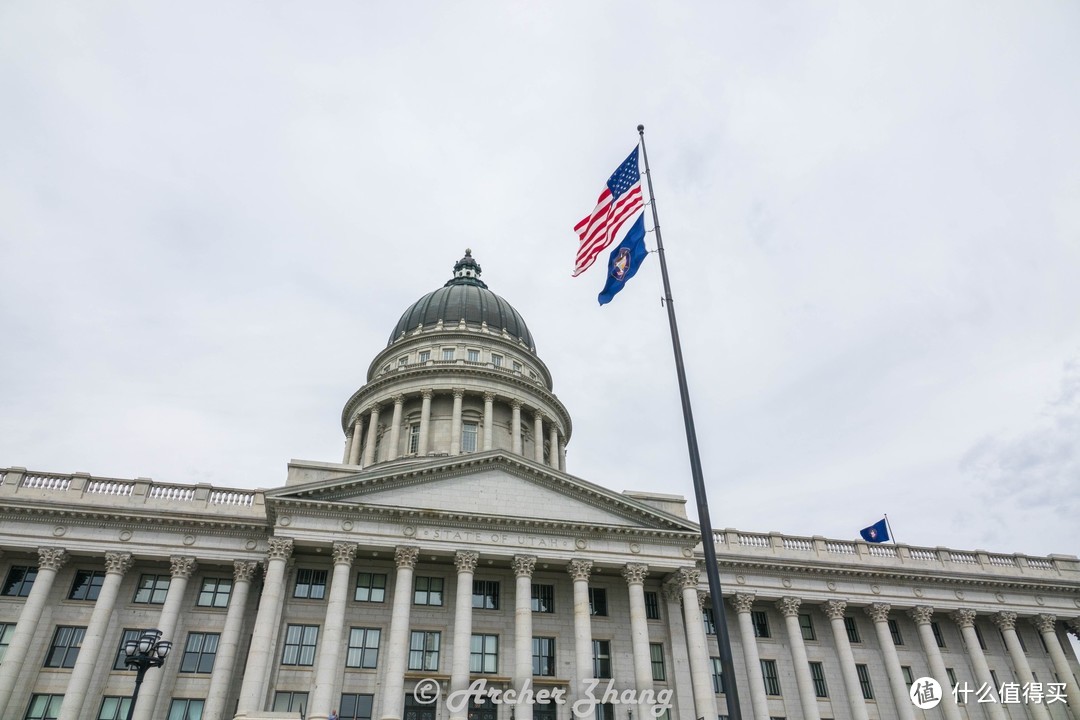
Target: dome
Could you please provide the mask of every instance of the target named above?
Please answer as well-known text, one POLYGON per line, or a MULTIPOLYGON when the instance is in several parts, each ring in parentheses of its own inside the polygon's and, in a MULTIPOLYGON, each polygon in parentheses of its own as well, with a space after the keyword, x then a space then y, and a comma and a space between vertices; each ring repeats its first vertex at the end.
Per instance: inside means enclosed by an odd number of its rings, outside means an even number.
POLYGON ((511 304, 490 290, 480 278, 481 268, 471 255, 471 250, 466 249, 465 256, 454 265, 454 276, 441 288, 422 297, 405 310, 395 327, 388 341, 389 346, 403 334, 419 327, 432 328, 442 322, 447 329, 454 329, 463 318, 466 324, 478 328, 485 322, 490 331, 498 333, 504 330, 514 339, 520 338, 534 353, 536 349, 530 332, 523 318, 511 304))

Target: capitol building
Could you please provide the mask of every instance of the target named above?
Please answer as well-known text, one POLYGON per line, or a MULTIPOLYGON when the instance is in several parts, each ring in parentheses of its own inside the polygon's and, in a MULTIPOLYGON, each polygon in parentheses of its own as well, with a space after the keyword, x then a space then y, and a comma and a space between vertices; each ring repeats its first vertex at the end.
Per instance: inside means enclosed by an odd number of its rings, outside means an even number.
POLYGON ((1068 634, 1080 632, 1080 562, 1077 558, 884 544, 725 529, 714 535, 736 677, 724 677, 702 564, 701 536, 680 495, 613 491, 573 475, 565 460, 574 427, 522 314, 485 284, 478 263, 467 250, 447 283, 407 307, 370 365, 366 382, 343 404, 341 457, 289 462, 284 483, 265 491, 6 467, 0 475, 0 720, 127 720, 200 720, 290 718, 356 720, 572 720, 576 707, 599 719, 727 720, 726 690, 736 682, 745 720, 1080 720, 1080 670, 1068 634), (161 666, 147 669, 132 708, 137 673, 126 666, 125 646, 150 628, 173 643, 161 666), (923 709, 908 696, 915 681, 926 676, 941 684, 940 703, 923 709), (532 694, 532 702, 507 702, 506 690, 532 694), (485 687, 485 693, 455 704, 469 687, 485 687))

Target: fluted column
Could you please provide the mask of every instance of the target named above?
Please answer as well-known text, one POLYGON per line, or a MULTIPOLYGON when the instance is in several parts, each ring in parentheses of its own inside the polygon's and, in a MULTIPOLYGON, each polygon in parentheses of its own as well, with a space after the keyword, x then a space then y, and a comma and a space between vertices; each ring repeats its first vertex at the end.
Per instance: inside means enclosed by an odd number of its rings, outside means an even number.
POLYGON ((364 450, 364 466, 367 467, 373 464, 376 459, 376 447, 378 436, 378 424, 380 412, 380 406, 377 402, 371 409, 366 444, 364 450))
MULTIPOLYGON (((171 568, 171 580, 157 625, 163 639, 173 641, 178 648, 183 646, 180 638, 174 637, 183 604, 184 596, 189 578, 196 568, 196 561, 194 557, 186 556, 172 556, 170 560, 171 568)), ((153 715, 164 672, 147 673, 141 688, 137 703, 134 710, 133 720, 149 720, 153 715)))
POLYGON ((362 442, 362 431, 363 425, 362 416, 359 415, 354 419, 353 430, 351 437, 351 444, 349 449, 348 464, 353 465, 358 465, 360 458, 360 453, 362 442))
POLYGON ((942 710, 947 720, 961 720, 961 715, 951 691, 951 687, 945 665, 935 639, 931 625, 934 608, 927 606, 917 606, 907 612, 916 625, 924 652, 927 657, 932 677, 937 680, 943 689, 943 697, 939 706, 942 710))
POLYGON ((423 390, 421 393, 422 400, 421 415, 418 439, 418 456, 426 456, 429 451, 430 422, 431 404, 433 393, 431 390, 423 390))
POLYGON ((453 404, 451 426, 451 439, 449 455, 457 455, 461 453, 462 412, 462 408, 464 389, 453 389, 453 404))
POLYGON ((701 605, 702 597, 698 592, 699 572, 697 568, 684 567, 675 572, 675 580, 681 589, 684 620, 687 636, 692 685, 695 707, 695 717, 713 718, 717 716, 716 704, 712 684, 712 675, 701 605))
MULTIPOLYGON (((470 680, 470 649, 472 630, 472 596, 474 572, 479 558, 478 552, 458 550, 455 556, 455 563, 457 570, 457 587, 456 591, 453 652, 452 659, 450 686, 451 692, 462 691, 468 687, 470 680)), ((465 706, 451 711, 450 720, 466 720, 469 708, 465 706)))
POLYGON ((395 551, 396 573, 393 605, 387 652, 388 656, 386 673, 384 680, 381 713, 382 720, 401 720, 404 702, 404 675, 409 649, 409 628, 414 568, 418 557, 419 548, 414 546, 398 546, 395 551))
POLYGON ((558 428, 554 421, 551 421, 549 431, 549 441, 548 445, 549 451, 549 465, 554 469, 559 470, 558 439, 558 428))
MULTIPOLYGON (((752 707, 755 720, 769 720, 768 700, 765 690, 763 676, 751 614, 756 595, 745 593, 738 593, 733 597, 732 602, 737 614, 741 644, 743 649, 745 660, 752 707)), ((734 679, 728 678, 725 682, 732 682, 734 679)))
POLYGON ((574 633, 576 668, 575 677, 577 684, 575 688, 576 697, 581 698, 583 694, 584 682, 594 678, 591 625, 591 614, 588 583, 592 567, 592 560, 571 560, 567 567, 568 572, 573 580, 574 614, 574 633))
MULTIPOLYGON (((1015 631, 1016 612, 1003 611, 993 614, 991 618, 1001 631, 1008 651, 1021 685, 1029 685, 1035 682, 1028 660, 1015 631)), ((1035 720, 1050 720, 1050 715, 1045 705, 1041 703, 1030 703, 1026 706, 1035 720)))
POLYGON ((37 630, 39 620, 58 571, 66 561, 68 556, 65 549, 57 547, 39 547, 38 552, 38 572, 21 611, 3 661, 0 665, 0 708, 6 708, 27 654, 37 630))
POLYGON ((888 624, 888 618, 891 608, 889 604, 883 603, 874 603, 864 609, 866 614, 872 619, 879 645, 883 655, 895 706, 900 720, 914 720, 913 706, 908 695, 908 688, 904 678, 897 651, 888 624))
MULTIPOLYGON (((531 580, 537 559, 535 556, 515 555, 512 563, 516 578, 515 591, 515 635, 513 685, 520 695, 531 686, 532 674, 532 638, 533 630, 531 600, 531 580)), ((515 706, 517 720, 533 720, 533 703, 521 703, 515 706)))
POLYGON ((794 667, 797 685, 804 718, 808 720, 819 720, 820 716, 816 694, 809 668, 809 664, 799 622, 799 611, 802 601, 797 597, 785 596, 775 604, 784 618, 794 667))
POLYGON ((559 455, 559 470, 566 473, 566 453, 565 440, 559 443, 558 451, 559 455))
POLYGON ((390 431, 388 454, 388 459, 391 460, 397 459, 401 455, 399 445, 404 399, 404 395, 398 394, 393 397, 394 406, 390 431))
POLYGON ((994 700, 985 703, 987 712, 992 720, 1006 720, 1006 715, 1000 705, 996 687, 974 626, 976 611, 972 609, 959 609, 952 612, 950 616, 960 629, 972 663, 976 679, 980 686, 984 684, 990 688, 990 696, 994 700))
POLYGON ((278 612, 283 600, 286 564, 293 551, 293 540, 289 538, 269 538, 266 571, 241 686, 237 715, 248 715, 258 713, 263 710, 273 650, 276 641, 278 612))
POLYGON ((1069 708, 1074 718, 1080 718, 1080 697, 1073 674, 1056 633, 1056 616, 1049 614, 1038 614, 1030 620, 1041 635, 1049 653, 1060 682, 1064 682, 1069 708))
POLYGON ((523 454, 521 435, 521 401, 513 398, 511 402, 512 415, 511 430, 511 444, 512 452, 519 455, 523 454))
POLYGON ((869 720, 855 664, 854 658, 847 635, 844 619, 847 602, 842 600, 829 600, 821 607, 830 622, 835 644, 838 651, 843 679, 847 696, 853 717, 857 720, 869 720))
MULTIPOLYGON (((639 700, 646 690, 651 697, 654 686, 653 681, 649 637, 643 583, 649 572, 648 564, 630 563, 624 566, 622 573, 628 585, 630 618, 630 629, 636 690, 639 700)), ((639 702, 639 717, 644 718, 652 717, 651 704, 639 702)))
POLYGON ((339 663, 344 632, 345 612, 349 594, 351 567, 357 548, 356 543, 334 542, 332 553, 334 565, 319 651, 310 703, 310 720, 322 720, 328 717, 330 710, 336 708, 339 691, 339 681, 342 675, 339 663))
POLYGON ((108 552, 105 556, 106 574, 85 633, 80 651, 65 691, 65 700, 59 714, 59 720, 76 720, 81 712, 87 689, 91 682, 95 668, 98 667, 98 658, 123 577, 133 563, 131 553, 108 552))
POLYGON ((542 464, 544 461, 544 444, 543 425, 544 415, 541 411, 534 412, 534 460, 542 464))
POLYGON ((488 392, 483 394, 484 402, 484 414, 483 425, 484 431, 483 450, 488 451, 493 449, 493 409, 494 393, 488 392))
POLYGON ((202 720, 223 720, 229 692, 232 683, 241 633, 246 612, 246 606, 252 578, 258 566, 255 561, 234 561, 234 580, 224 625, 219 642, 210 681, 202 720))

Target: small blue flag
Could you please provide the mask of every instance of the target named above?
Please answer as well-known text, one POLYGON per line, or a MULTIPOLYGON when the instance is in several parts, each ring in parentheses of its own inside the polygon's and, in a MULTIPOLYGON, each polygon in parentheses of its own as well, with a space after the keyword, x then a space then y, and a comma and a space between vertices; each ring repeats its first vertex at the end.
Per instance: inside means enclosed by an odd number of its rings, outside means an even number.
POLYGON ((883 519, 872 525, 861 530, 860 534, 865 541, 873 543, 880 543, 890 541, 887 525, 887 521, 884 517, 883 519))
POLYGON ((597 298, 601 306, 610 302, 613 298, 636 273, 648 253, 644 243, 645 232, 644 223, 644 211, 638 217, 621 243, 611 252, 608 265, 607 280, 605 286, 597 298))

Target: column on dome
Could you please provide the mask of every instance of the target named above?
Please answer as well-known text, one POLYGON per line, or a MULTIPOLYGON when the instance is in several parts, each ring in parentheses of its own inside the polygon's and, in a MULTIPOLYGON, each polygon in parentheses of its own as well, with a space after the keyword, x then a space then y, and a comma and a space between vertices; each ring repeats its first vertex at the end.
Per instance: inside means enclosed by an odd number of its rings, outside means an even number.
POLYGON ((431 390, 426 389, 421 392, 422 401, 420 423, 418 438, 418 456, 422 457, 427 455, 429 451, 430 419, 431 411, 431 405, 433 394, 431 390))
POLYGON ((255 561, 234 561, 234 580, 224 625, 221 634, 211 676, 202 720, 223 720, 229 691, 232 684, 241 631, 247 609, 247 601, 252 579, 258 566, 255 561))
POLYGON ((652 704, 643 701, 642 696, 647 691, 650 698, 653 694, 654 686, 653 681, 648 627, 643 584, 649 570, 648 565, 637 563, 628 563, 623 567, 622 574, 628 585, 630 618, 630 629, 636 690, 639 701, 639 717, 644 718, 652 717, 652 704))
MULTIPOLYGON (((175 635, 177 624, 183 604, 185 591, 190 577, 197 565, 195 557, 185 556, 171 556, 170 561, 171 577, 169 586, 157 625, 163 640, 172 641, 177 649, 182 648, 183 644, 175 635)), ((133 714, 133 720, 151 720, 164 674, 164 672, 146 674, 133 714)))
POLYGON ((451 438, 449 455, 459 455, 461 451, 462 418, 462 410, 464 390, 459 388, 453 390, 453 404, 451 424, 451 438))
POLYGON ((80 650, 65 691, 65 699, 58 716, 60 720, 76 720, 79 716, 96 667, 98 667, 98 658, 124 575, 133 564, 132 555, 128 553, 107 552, 105 556, 106 575, 100 588, 89 623, 86 629, 80 650))
POLYGON ((419 548, 415 546, 398 546, 395 550, 396 572, 391 622, 387 650, 388 659, 383 685, 381 711, 380 717, 384 720, 401 720, 404 701, 404 675, 409 649, 409 629, 414 569, 418 558, 419 548))
POLYGON ((857 672, 844 621, 847 604, 845 600, 829 600, 821 608, 829 620, 834 638, 834 643, 838 652, 846 692, 853 718, 857 720, 868 720, 868 715, 857 672))
POLYGON ((695 717, 713 718, 717 716, 716 704, 712 684, 712 676, 702 610, 702 605, 705 595, 698 592, 699 572, 696 567, 685 567, 679 569, 673 576, 682 593, 682 604, 687 640, 695 709, 695 717))
POLYGON ((404 396, 401 393, 393 397, 394 406, 390 431, 388 454, 388 460, 396 460, 401 454, 399 444, 404 400, 404 396))
POLYGON ((573 580, 574 614, 574 634, 576 670, 574 676, 576 684, 575 689, 576 697, 581 698, 584 694, 585 682, 594 678, 592 637, 591 628, 591 612, 588 583, 592 568, 592 560, 574 559, 568 564, 567 571, 573 580))
POLYGON ((946 669, 931 626, 934 609, 929 606, 917 606, 907 611, 917 628, 922 646, 928 660, 932 677, 937 680, 942 687, 944 696, 939 706, 942 710, 947 720, 961 720, 962 716, 951 692, 951 687, 946 669))
POLYGON ((351 432, 346 438, 345 447, 343 453, 342 464, 348 464, 350 459, 351 453, 352 441, 353 443, 351 432))
MULTIPOLYGON (((514 647, 513 686, 519 697, 531 687, 532 675, 532 642, 533 630, 531 596, 532 575, 538 558, 527 555, 514 555, 512 565, 515 574, 514 647)), ((533 720, 533 703, 520 703, 515 706, 517 720, 533 720)))
POLYGON ((511 448, 513 453, 519 455, 523 454, 523 450, 521 438, 521 401, 517 399, 511 399, 512 416, 511 429, 511 448))
POLYGON ((894 703, 900 720, 914 720, 913 706, 909 698, 907 685, 905 681, 897 652, 888 623, 888 618, 891 608, 889 604, 883 603, 873 603, 864 609, 873 622, 877 639, 883 655, 894 703))
POLYGON ((1080 696, 1073 673, 1056 633, 1057 617, 1051 614, 1040 614, 1030 619, 1042 637, 1052 661, 1060 682, 1065 683, 1065 689, 1068 700, 1068 705, 1074 717, 1080 718, 1080 696))
POLYGON ((548 444, 549 464, 554 470, 559 470, 558 437, 558 428, 555 422, 551 421, 549 431, 549 440, 548 444))
MULTIPOLYGON (((472 596, 474 572, 479 558, 478 552, 458 550, 455 556, 455 563, 457 571, 457 581, 453 635, 453 649, 450 684, 450 692, 464 691, 470 684, 470 650, 472 630, 472 596)), ((450 713, 450 720, 467 720, 468 707, 460 707, 450 713)))
POLYGON ((293 551, 293 540, 289 538, 269 538, 265 576, 242 680, 237 715, 250 715, 262 712, 265 698, 273 653, 277 635, 279 610, 283 603, 286 564, 293 551))
POLYGON ((542 464, 544 461, 544 441, 543 428, 544 414, 538 410, 534 414, 534 460, 542 464))
POLYGON ((315 674, 309 707, 311 720, 322 720, 328 717, 331 709, 336 708, 340 687, 341 672, 338 664, 344 634, 345 614, 349 595, 351 568, 357 549, 356 543, 334 542, 332 552, 334 566, 320 642, 320 647, 315 669, 315 674))
MULTIPOLYGON (((1018 679, 1022 685, 1031 685, 1035 680, 1025 653, 1016 633, 1015 628, 1017 613, 1009 611, 1001 611, 990 617, 1000 630, 1004 639, 1018 679)), ((1045 705, 1040 703, 1030 703, 1026 706, 1035 720, 1050 720, 1050 715, 1045 705)))
POLYGON ((753 605, 755 601, 755 595, 748 593, 737 593, 732 600, 732 604, 737 614, 741 645, 742 645, 750 689, 751 704, 755 720, 770 720, 767 696, 765 692, 763 676, 754 628, 751 615, 753 605))
POLYGON ((372 465, 376 460, 376 448, 378 437, 378 424, 380 412, 380 405, 375 402, 370 411, 370 416, 366 441, 364 451, 364 458, 363 463, 365 467, 372 465))
POLYGON ((816 694, 809 668, 809 664, 799 622, 799 611, 801 604, 801 598, 786 596, 777 601, 776 606, 784 618, 796 679, 803 716, 806 720, 820 720, 820 716, 816 694))
POLYGON ((979 641, 975 628, 976 610, 963 608, 953 611, 950 616, 959 628, 971 660, 977 682, 991 688, 989 697, 993 698, 992 702, 985 703, 987 712, 991 720, 1006 720, 1006 715, 1000 706, 997 690, 987 662, 979 641))
POLYGON ((559 442, 558 449, 559 466, 559 470, 566 473, 566 453, 565 440, 559 442))
POLYGON ((493 411, 494 393, 487 392, 483 394, 484 402, 483 430, 484 435, 483 444, 483 450, 488 451, 493 449, 493 411))

